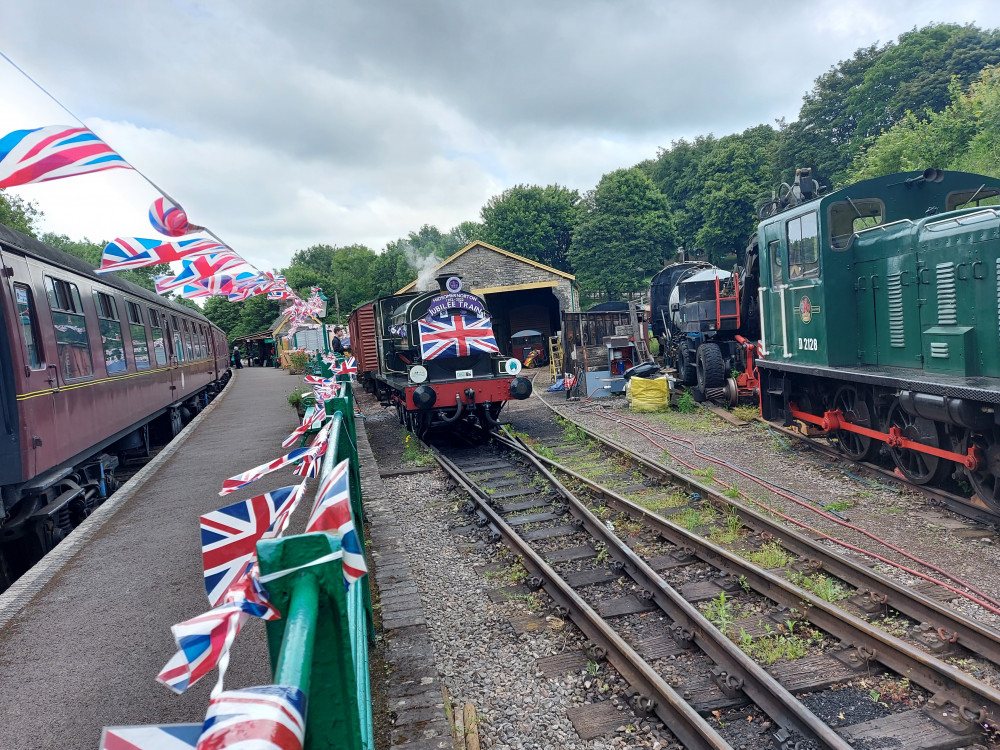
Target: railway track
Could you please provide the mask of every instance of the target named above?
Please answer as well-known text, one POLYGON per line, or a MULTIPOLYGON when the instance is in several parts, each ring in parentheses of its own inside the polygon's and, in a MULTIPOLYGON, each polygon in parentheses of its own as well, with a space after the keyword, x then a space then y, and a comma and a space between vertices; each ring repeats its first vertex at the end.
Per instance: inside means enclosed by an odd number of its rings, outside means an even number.
MULTIPOLYGON (((574 473, 508 437, 502 441, 507 458, 457 460, 439 453, 438 462, 471 496, 477 522, 493 540, 502 540, 520 556, 528 583, 545 591, 589 638, 598 656, 605 657, 633 687, 632 708, 640 713, 656 713, 687 747, 729 747, 725 722, 758 718, 775 747, 907 747, 952 748, 973 743, 1000 714, 1000 693, 945 663, 925 649, 896 638, 777 574, 752 564, 728 550, 574 473), (842 705, 856 688, 844 689, 860 678, 892 686, 923 706, 852 722, 857 710, 831 712, 822 707, 842 705), (744 652, 775 663, 766 669, 744 652), (570 478, 572 491, 551 472, 570 478), (792 659, 774 657, 781 650, 792 659)), ((997 634, 953 618, 954 630, 941 640, 951 648, 975 643, 997 656, 997 634)), ((754 529, 752 511, 731 513, 725 518, 732 534, 749 536, 754 529)), ((712 497, 711 487, 674 485, 660 489, 663 496, 712 497)), ((890 595, 903 604, 903 593, 869 589, 867 599, 885 609, 890 595)), ((796 553, 812 576, 818 567, 841 562, 796 553)), ((921 612, 943 617, 939 603, 926 599, 921 612)), ((792 538, 789 543, 804 551, 810 542, 792 538)), ((745 731, 733 740, 745 745, 745 731)))

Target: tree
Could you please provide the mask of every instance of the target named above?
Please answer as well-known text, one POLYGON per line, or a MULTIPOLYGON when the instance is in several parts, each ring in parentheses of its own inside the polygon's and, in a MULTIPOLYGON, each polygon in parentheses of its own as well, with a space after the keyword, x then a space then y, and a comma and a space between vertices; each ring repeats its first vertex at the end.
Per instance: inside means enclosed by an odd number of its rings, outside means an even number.
POLYGON ((416 270, 409 263, 405 252, 400 247, 392 247, 377 255, 371 266, 371 278, 374 297, 390 296, 417 278, 416 270))
POLYGON ((836 183, 842 181, 850 163, 863 144, 903 120, 908 112, 920 113, 943 110, 950 100, 949 85, 955 75, 969 82, 984 67, 1000 62, 1000 31, 981 31, 975 25, 937 24, 910 31, 881 47, 875 45, 857 50, 851 59, 842 61, 818 78, 812 91, 805 96, 798 120, 786 129, 776 154, 775 165, 786 181, 790 181, 796 167, 811 166, 836 183))
POLYGON ((234 307, 239 307, 239 321, 228 334, 230 340, 267 330, 278 316, 281 311, 281 307, 277 301, 268 300, 265 295, 256 295, 244 301, 232 303, 234 307))
POLYGON ((232 332, 240 322, 242 308, 240 304, 230 302, 227 298, 219 296, 213 296, 206 299, 202 312, 208 319, 223 330, 232 339, 232 332))
POLYGON ((331 301, 327 319, 334 323, 330 316, 334 314, 333 299, 338 298, 341 314, 375 297, 375 289, 372 278, 372 268, 377 255, 364 245, 353 245, 342 247, 320 244, 296 252, 293 256, 291 265, 282 271, 289 285, 304 298, 308 296, 310 286, 320 286, 331 301))
POLYGON ((36 237, 35 224, 43 215, 35 203, 26 201, 19 196, 6 194, 4 190, 0 188, 0 223, 10 228, 32 237, 36 237))
POLYGON ((615 171, 603 176, 595 190, 588 193, 584 200, 584 212, 573 234, 570 259, 578 279, 584 287, 604 291, 611 299, 643 286, 646 272, 659 268, 664 258, 673 251, 674 231, 669 203, 642 169, 634 167, 615 171))
POLYGON ((564 271, 569 271, 568 257, 574 228, 579 212, 579 192, 558 185, 538 186, 517 185, 490 199, 481 211, 483 240, 500 248, 564 271))
POLYGON ((965 92, 956 78, 951 87, 951 103, 939 112, 931 112, 922 120, 909 112, 893 127, 873 140, 855 159, 848 174, 851 182, 897 172, 918 170, 929 166, 962 170, 1000 177, 996 155, 1000 150, 1000 66, 991 66, 982 71, 979 79, 965 92))

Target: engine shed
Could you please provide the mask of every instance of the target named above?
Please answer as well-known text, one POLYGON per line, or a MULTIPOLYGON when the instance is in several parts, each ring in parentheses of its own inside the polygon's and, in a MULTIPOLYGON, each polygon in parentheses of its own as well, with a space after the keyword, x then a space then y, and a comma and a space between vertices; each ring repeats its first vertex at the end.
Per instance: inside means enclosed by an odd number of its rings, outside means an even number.
POLYGON ((523 331, 538 331, 546 340, 560 332, 562 313, 579 311, 579 296, 573 275, 477 240, 431 269, 422 273, 418 280, 401 289, 398 293, 432 289, 436 287, 435 277, 442 275, 460 276, 465 290, 484 297, 492 317, 497 343, 503 353, 512 355, 512 336, 523 331))

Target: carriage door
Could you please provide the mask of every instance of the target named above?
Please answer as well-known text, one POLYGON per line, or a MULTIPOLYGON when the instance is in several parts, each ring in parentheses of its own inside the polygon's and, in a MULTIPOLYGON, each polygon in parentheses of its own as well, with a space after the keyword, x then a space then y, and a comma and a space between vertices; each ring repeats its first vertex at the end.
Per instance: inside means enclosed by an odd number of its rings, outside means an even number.
POLYGON ((784 300, 787 284, 787 259, 786 252, 780 237, 780 225, 772 224, 764 228, 764 237, 766 245, 766 260, 769 281, 763 302, 762 319, 762 332, 765 338, 766 349, 774 354, 771 359, 789 355, 787 344, 787 321, 784 309, 784 300))
POLYGON ((881 261, 874 260, 856 262, 853 266, 856 275, 854 284, 856 305, 858 320, 858 364, 867 365, 878 365, 878 336, 875 298, 876 288, 885 285, 880 283, 882 278, 880 273, 881 261))
POLYGON ((0 271, 4 306, 0 317, 13 321, 13 325, 6 326, 4 334, 12 337, 10 346, 13 383, 0 383, 6 404, 6 394, 15 391, 18 397, 17 414, 7 414, 7 406, 0 418, 0 438, 5 442, 19 442, 23 459, 21 468, 25 476, 31 476, 55 463, 58 452, 54 436, 55 392, 59 385, 54 347, 48 339, 44 343, 40 332, 52 330, 44 295, 40 286, 34 284, 29 265, 23 256, 0 252, 0 271), (8 419, 13 419, 13 425, 8 425, 8 419))

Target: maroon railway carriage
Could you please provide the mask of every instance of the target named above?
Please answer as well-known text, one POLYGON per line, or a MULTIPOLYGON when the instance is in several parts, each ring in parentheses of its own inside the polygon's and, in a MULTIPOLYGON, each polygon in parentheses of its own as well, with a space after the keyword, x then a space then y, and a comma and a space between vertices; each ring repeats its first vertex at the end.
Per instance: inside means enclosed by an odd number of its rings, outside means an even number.
POLYGON ((117 277, 97 275, 90 264, 0 225, 0 590, 47 551, 85 517, 116 486, 112 474, 120 458, 147 454, 151 437, 169 439, 215 395, 229 377, 227 336, 200 314, 117 277))

